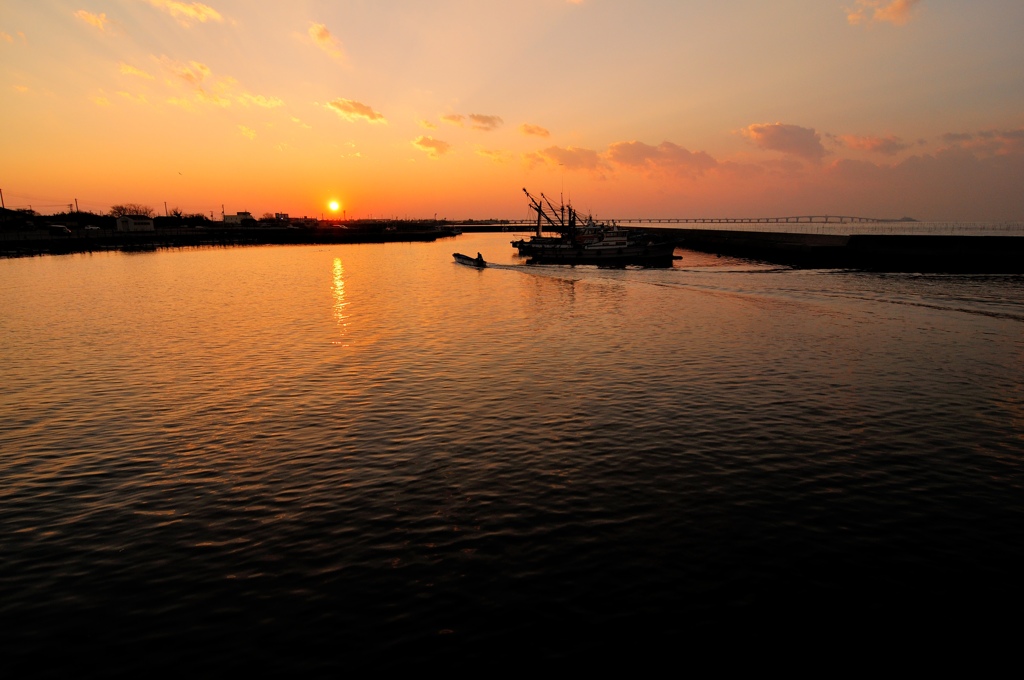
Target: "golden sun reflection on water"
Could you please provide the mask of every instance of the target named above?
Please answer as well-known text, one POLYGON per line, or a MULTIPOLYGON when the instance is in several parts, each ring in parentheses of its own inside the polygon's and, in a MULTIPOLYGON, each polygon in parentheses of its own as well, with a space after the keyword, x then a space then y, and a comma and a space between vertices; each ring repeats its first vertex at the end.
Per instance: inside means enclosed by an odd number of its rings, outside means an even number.
POLYGON ((345 336, 345 330, 347 326, 347 316, 344 311, 348 304, 345 293, 345 283, 344 279, 345 271, 341 258, 335 258, 333 262, 333 270, 332 289, 334 300, 333 311, 341 335, 345 336))

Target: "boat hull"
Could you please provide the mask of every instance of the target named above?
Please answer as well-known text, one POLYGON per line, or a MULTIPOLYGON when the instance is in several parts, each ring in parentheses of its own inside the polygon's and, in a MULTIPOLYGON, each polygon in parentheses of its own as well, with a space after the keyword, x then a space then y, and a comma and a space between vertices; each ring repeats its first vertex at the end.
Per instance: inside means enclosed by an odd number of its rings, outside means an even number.
POLYGON ((453 253, 453 257, 456 263, 477 268, 485 268, 488 264, 481 259, 479 259, 459 253, 453 253))
POLYGON ((571 244, 536 243, 529 241, 522 241, 517 246, 519 254, 528 258, 528 263, 537 264, 568 264, 593 265, 609 267, 619 267, 631 265, 650 267, 672 267, 675 244, 633 245, 615 248, 595 247, 582 247, 571 244))

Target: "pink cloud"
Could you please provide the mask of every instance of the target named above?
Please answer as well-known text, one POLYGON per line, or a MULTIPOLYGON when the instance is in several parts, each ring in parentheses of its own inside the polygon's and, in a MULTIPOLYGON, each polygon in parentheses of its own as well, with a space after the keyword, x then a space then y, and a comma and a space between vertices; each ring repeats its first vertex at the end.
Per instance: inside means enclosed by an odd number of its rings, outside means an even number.
POLYGON ((162 57, 161 62, 179 78, 193 85, 198 86, 212 73, 211 69, 203 63, 191 61, 186 64, 172 60, 166 57, 162 57))
POLYGON ((843 135, 838 137, 841 144, 848 148, 890 155, 894 155, 910 147, 910 144, 904 142, 901 138, 894 136, 883 137, 871 136, 843 135))
POLYGON ((102 31, 104 31, 108 22, 109 21, 104 13, 95 14, 84 10, 79 10, 74 13, 74 16, 88 24, 102 31))
POLYGON ((774 123, 772 124, 752 124, 740 132, 746 136, 758 147, 762 149, 776 151, 813 161, 820 161, 826 152, 821 142, 820 135, 812 128, 806 128, 790 124, 774 123))
POLYGON ((919 0, 855 0, 855 6, 846 10, 848 23, 855 25, 870 23, 889 23, 895 25, 903 25, 909 22, 914 6, 918 4, 919 0))
POLYGON ((412 141, 412 145, 422 151, 425 151, 431 158, 437 158, 450 150, 451 145, 444 141, 425 136, 421 136, 412 141))
POLYGON ((185 26, 189 26, 191 22, 205 23, 208 21, 223 22, 223 17, 218 11, 211 7, 202 3, 196 2, 187 3, 174 0, 149 0, 149 4, 165 11, 185 26))
POLYGON ((490 131, 495 129, 503 124, 503 120, 499 116, 479 114, 469 114, 469 120, 471 121, 473 129, 485 131, 490 131))
POLYGON ((1024 185, 1024 147, 1005 148, 1003 153, 982 156, 969 149, 956 147, 942 150, 934 154, 914 155, 895 165, 878 165, 854 161, 839 161, 824 173, 832 194, 847 194, 883 217, 910 215, 923 219, 947 220, 952 219, 979 220, 1004 219, 1020 219, 1024 214, 1024 194, 1019 188, 1024 185))
MULTIPOLYGON (((14 37, 9 34, 5 32, 0 32, 0 40, 13 44, 15 42, 14 37)), ((22 31, 18 31, 16 34, 22 44, 27 44, 27 37, 22 31)))
POLYGON ((442 115, 440 119, 444 122, 461 127, 465 127, 467 120, 472 129, 484 131, 490 131, 500 127, 503 123, 503 119, 498 116, 479 114, 469 114, 468 116, 461 114, 454 113, 442 115))
POLYGON ((120 74, 135 76, 149 80, 155 79, 152 75, 134 66, 121 62, 119 65, 120 74))
POLYGON ((342 98, 338 98, 326 104, 325 106, 347 120, 354 122, 361 119, 371 123, 387 123, 386 118, 379 112, 374 110, 368 105, 352 100, 342 98))
POLYGON ((499 150, 477 149, 476 153, 481 156, 489 159, 495 162, 504 162, 508 160, 509 156, 507 152, 499 150))
POLYGON ((323 24, 312 22, 309 27, 307 33, 313 44, 323 51, 323 52, 339 62, 345 62, 346 56, 342 44, 336 37, 332 35, 328 28, 323 24))
POLYGON ((942 136, 943 140, 955 148, 963 148, 984 156, 991 155, 1005 155, 1013 153, 1024 153, 1024 128, 1013 130, 984 130, 975 134, 965 133, 948 133, 942 136))
POLYGON ((716 166, 718 162, 705 152, 692 152, 667 140, 656 147, 637 141, 611 143, 606 156, 611 162, 618 165, 633 167, 650 167, 675 172, 699 174, 716 166))
POLYGON ((603 161, 597 152, 590 149, 575 147, 562 147, 552 146, 534 153, 526 155, 526 159, 531 163, 541 162, 556 165, 561 165, 570 170, 584 170, 597 171, 604 167, 603 161))
POLYGON ((522 123, 519 127, 520 132, 526 135, 544 137, 550 136, 550 133, 547 129, 540 126, 526 123, 522 123))

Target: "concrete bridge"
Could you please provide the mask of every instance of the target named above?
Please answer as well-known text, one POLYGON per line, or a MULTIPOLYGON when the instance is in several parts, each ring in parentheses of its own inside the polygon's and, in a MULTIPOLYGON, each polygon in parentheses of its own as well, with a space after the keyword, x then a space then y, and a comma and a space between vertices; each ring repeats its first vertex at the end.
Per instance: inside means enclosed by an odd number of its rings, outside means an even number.
MULTIPOLYGON (((912 220, 900 220, 853 216, 829 215, 804 215, 802 216, 770 217, 737 217, 733 218, 721 217, 675 218, 618 218, 596 220, 601 223, 612 223, 624 225, 659 224, 790 224, 842 224, 912 222, 912 220)), ((462 225, 506 225, 515 226, 536 224, 536 219, 513 219, 511 220, 476 220, 456 221, 451 223, 462 225)))
POLYGON ((889 220, 878 218, 851 216, 819 215, 810 215, 806 216, 732 218, 642 218, 613 220, 622 224, 838 224, 895 222, 901 220, 889 220))

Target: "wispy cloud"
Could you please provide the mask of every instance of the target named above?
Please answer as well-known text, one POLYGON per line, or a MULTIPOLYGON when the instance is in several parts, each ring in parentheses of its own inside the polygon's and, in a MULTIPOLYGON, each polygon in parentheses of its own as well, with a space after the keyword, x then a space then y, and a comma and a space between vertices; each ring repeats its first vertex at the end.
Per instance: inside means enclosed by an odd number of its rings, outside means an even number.
POLYGON ((889 23, 895 25, 904 25, 911 19, 914 6, 918 4, 919 0, 855 0, 855 6, 846 9, 848 22, 852 25, 856 25, 872 23, 889 23))
POLYGON ((525 159, 530 164, 542 163, 554 165, 561 165, 570 170, 580 170, 597 171, 605 167, 600 155, 595 150, 577 147, 564 147, 552 146, 545 149, 525 155, 525 159))
POLYGON ((313 22, 308 29, 307 34, 315 46, 334 59, 343 63, 347 60, 346 54, 340 41, 332 35, 328 28, 323 24, 313 22))
POLYGON ((426 129, 432 130, 437 128, 437 125, 427 120, 419 120, 418 123, 420 126, 426 129))
POLYGON ((149 4, 168 13, 183 26, 189 26, 196 22, 203 23, 210 21, 220 23, 224 21, 223 16, 215 9, 202 3, 196 2, 188 3, 172 0, 149 0, 149 4))
POLYGON ((450 150, 451 145, 444 141, 425 136, 421 136, 412 141, 412 145, 418 149, 427 153, 431 158, 437 158, 450 150))
POLYGON ((500 116, 479 114, 469 114, 469 120, 473 129, 485 131, 491 131, 499 127, 503 124, 503 120, 500 116))
POLYGON ((27 86, 23 85, 13 85, 12 88, 16 91, 20 93, 25 93, 29 92, 29 88, 27 86))
POLYGON ((102 95, 95 95, 89 98, 91 101, 98 106, 103 107, 110 107, 111 103, 107 97, 101 94, 102 95))
POLYGON ((460 127, 464 127, 468 124, 469 127, 475 130, 486 131, 491 131, 501 126, 504 122, 502 118, 494 115, 476 114, 470 114, 466 115, 455 113, 440 115, 441 121, 460 127))
POLYGON ((145 95, 139 94, 137 95, 129 92, 123 91, 119 91, 117 94, 123 98, 133 103, 143 105, 149 103, 145 95))
POLYGON ((202 88, 197 88, 195 97, 199 102, 223 108, 230 106, 231 100, 214 91, 209 91, 202 88))
POLYGON ((244 93, 238 96, 238 101, 244 105, 253 105, 264 108, 276 108, 284 105, 284 101, 276 97, 266 97, 262 95, 256 95, 249 93, 244 93))
POLYGON ((967 141, 973 139, 974 135, 970 133, 947 133, 942 136, 942 140, 948 143, 955 143, 967 141))
POLYGON ((985 130, 974 133, 948 133, 942 136, 942 140, 952 147, 968 150, 980 156, 1002 156, 1012 154, 1024 154, 1024 128, 1013 130, 985 130))
POLYGON ((511 155, 504 151, 483 149, 478 148, 476 151, 477 155, 487 158, 495 162, 503 163, 508 161, 511 155))
MULTIPOLYGON (((5 32, 0 32, 0 41, 2 41, 13 44, 15 42, 15 38, 11 35, 5 32)), ((18 31, 16 34, 21 43, 27 45, 27 38, 23 31, 18 31)))
POLYGON ((250 140, 253 140, 257 134, 255 130, 244 125, 238 125, 239 132, 245 137, 250 140))
POLYGON ((642 142, 630 141, 611 144, 606 155, 609 161, 618 165, 639 168, 654 168, 678 173, 699 174, 716 166, 718 162, 704 151, 692 152, 667 140, 656 147, 642 142))
POLYGON ((826 152, 821 142, 820 135, 812 128, 806 128, 795 125, 779 123, 770 124, 753 124, 742 130, 742 134, 750 139, 757 147, 767 150, 779 151, 786 154, 814 161, 820 161, 826 152))
POLYGON ((536 125, 524 123, 519 126, 520 132, 526 135, 544 137, 549 137, 550 133, 546 128, 536 125))
POLYGON ((195 61, 191 61, 187 63, 173 60, 163 56, 160 61, 176 77, 194 86, 198 86, 202 84, 204 80, 210 76, 212 72, 208 66, 200 62, 195 61))
POLYGON ((74 16, 88 24, 102 31, 104 31, 109 21, 104 13, 95 14, 85 10, 79 10, 74 13, 74 16))
POLYGON ((355 122, 361 119, 371 123, 387 123, 386 118, 379 112, 374 110, 368 105, 355 101, 343 98, 339 98, 325 104, 325 106, 347 120, 355 122))
POLYGON ((119 65, 120 74, 135 76, 150 80, 154 80, 154 76, 134 66, 121 62, 119 65))
POLYGON ((848 148, 890 155, 894 155, 910 147, 909 143, 904 142, 901 138, 894 136, 881 137, 873 136, 841 135, 837 138, 841 144, 848 148))
MULTIPOLYGON (((229 76, 214 76, 212 69, 204 63, 196 61, 181 62, 162 56, 158 61, 174 78, 167 83, 179 81, 188 87, 193 93, 191 100, 176 96, 166 100, 173 105, 191 109, 191 104, 208 105, 224 108, 231 106, 233 102, 245 107, 278 108, 284 106, 285 102, 281 98, 246 92, 240 85, 237 80, 229 76)), ((121 63, 121 73, 152 77, 129 65, 121 63)))

